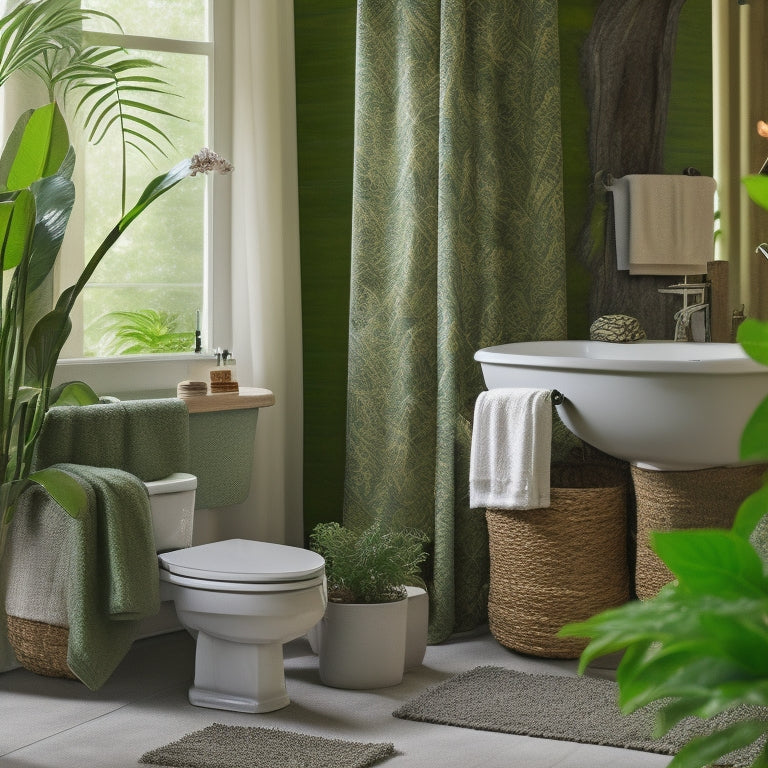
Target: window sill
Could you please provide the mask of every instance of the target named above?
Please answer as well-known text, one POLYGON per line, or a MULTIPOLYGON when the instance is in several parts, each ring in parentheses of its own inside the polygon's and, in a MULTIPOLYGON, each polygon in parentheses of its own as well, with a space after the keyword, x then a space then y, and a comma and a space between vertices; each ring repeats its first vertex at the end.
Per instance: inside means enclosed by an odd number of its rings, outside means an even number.
POLYGON ((187 380, 208 380, 208 371, 216 365, 214 356, 189 353, 181 354, 131 355, 106 358, 71 358, 59 360, 53 380, 54 385, 74 380, 85 381, 98 395, 112 395, 122 399, 134 399, 142 397, 175 396, 177 382, 187 380))

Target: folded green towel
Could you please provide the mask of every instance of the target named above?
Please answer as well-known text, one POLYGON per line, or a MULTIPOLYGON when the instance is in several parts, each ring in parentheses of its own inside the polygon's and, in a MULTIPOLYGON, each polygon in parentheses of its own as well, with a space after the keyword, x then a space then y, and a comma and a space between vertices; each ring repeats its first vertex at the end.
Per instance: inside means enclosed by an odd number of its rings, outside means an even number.
POLYGON ((46 415, 34 460, 34 469, 41 469, 59 463, 69 463, 102 467, 118 467, 145 481, 162 479, 175 472, 189 471, 189 418, 186 406, 182 400, 175 398, 107 402, 85 406, 64 406, 51 408, 46 415))
POLYGON ((9 581, 6 605, 9 615, 60 625, 63 613, 69 626, 68 667, 92 691, 103 685, 128 651, 136 635, 139 620, 159 611, 159 579, 148 497, 145 486, 134 475, 115 469, 59 463, 59 468, 74 476, 82 485, 88 498, 87 508, 77 520, 70 517, 42 491, 36 490, 23 495, 13 521, 8 544, 9 581))

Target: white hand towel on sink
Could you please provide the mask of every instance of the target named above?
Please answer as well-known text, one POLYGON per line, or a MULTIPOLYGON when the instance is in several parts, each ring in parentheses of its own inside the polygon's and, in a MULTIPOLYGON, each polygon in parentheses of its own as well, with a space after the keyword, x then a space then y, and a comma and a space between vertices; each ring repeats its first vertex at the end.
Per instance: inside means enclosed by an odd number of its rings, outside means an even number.
POLYGON ((552 424, 551 390, 525 388, 501 388, 482 392, 476 400, 470 460, 470 508, 527 509, 550 507, 550 475, 552 424))

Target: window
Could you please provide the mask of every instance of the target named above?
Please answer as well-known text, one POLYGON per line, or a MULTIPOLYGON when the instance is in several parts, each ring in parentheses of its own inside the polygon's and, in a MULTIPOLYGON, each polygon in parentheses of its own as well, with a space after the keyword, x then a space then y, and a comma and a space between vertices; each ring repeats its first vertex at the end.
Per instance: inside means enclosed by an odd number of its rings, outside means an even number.
MULTIPOLYGON (((184 344, 176 346, 177 337, 157 338, 157 332, 147 334, 147 347, 133 346, 132 351, 193 351, 195 326, 201 324, 204 339, 211 338, 216 275, 212 273, 211 256, 217 237, 215 221, 227 221, 226 198, 213 196, 213 178, 201 177, 183 183, 157 201, 136 220, 102 261, 84 292, 72 317, 74 328, 61 357, 73 358, 110 356, 126 350, 115 330, 137 327, 154 312, 174 322, 184 344)), ((157 94, 154 106, 183 118, 173 119, 157 113, 157 127, 173 140, 173 147, 153 137, 168 156, 146 150, 149 158, 129 146, 127 160, 126 205, 129 209, 152 178, 205 146, 216 146, 215 129, 222 133, 227 120, 213 126, 214 68, 213 30, 216 25, 211 0, 82 0, 82 6, 114 15, 124 28, 121 34, 104 21, 90 22, 83 32, 87 43, 118 46, 163 66, 153 73, 167 81, 174 95, 157 94)), ((122 144, 116 131, 94 146, 78 136, 76 143, 79 160, 76 181, 79 208, 72 216, 61 260, 59 283, 61 288, 75 281, 84 263, 121 215, 122 144)), ((218 18, 228 4, 218 1, 218 18)), ((216 98, 223 116, 229 111, 216 98)), ((219 263, 219 269, 226 275, 226 265, 219 263)), ((137 130, 149 133, 136 122, 137 130)))

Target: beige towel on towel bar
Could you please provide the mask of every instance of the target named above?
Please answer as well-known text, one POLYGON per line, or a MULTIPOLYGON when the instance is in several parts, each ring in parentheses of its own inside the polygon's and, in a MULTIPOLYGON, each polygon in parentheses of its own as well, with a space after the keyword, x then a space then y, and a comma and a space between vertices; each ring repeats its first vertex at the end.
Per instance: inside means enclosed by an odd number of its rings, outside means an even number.
POLYGON ((706 273, 708 261, 713 258, 714 207, 715 181, 712 177, 675 175, 625 175, 628 194, 628 205, 625 211, 629 218, 628 227, 619 219, 621 206, 615 208, 617 243, 617 252, 624 250, 618 239, 628 237, 629 271, 631 275, 659 275, 676 276, 706 273))

